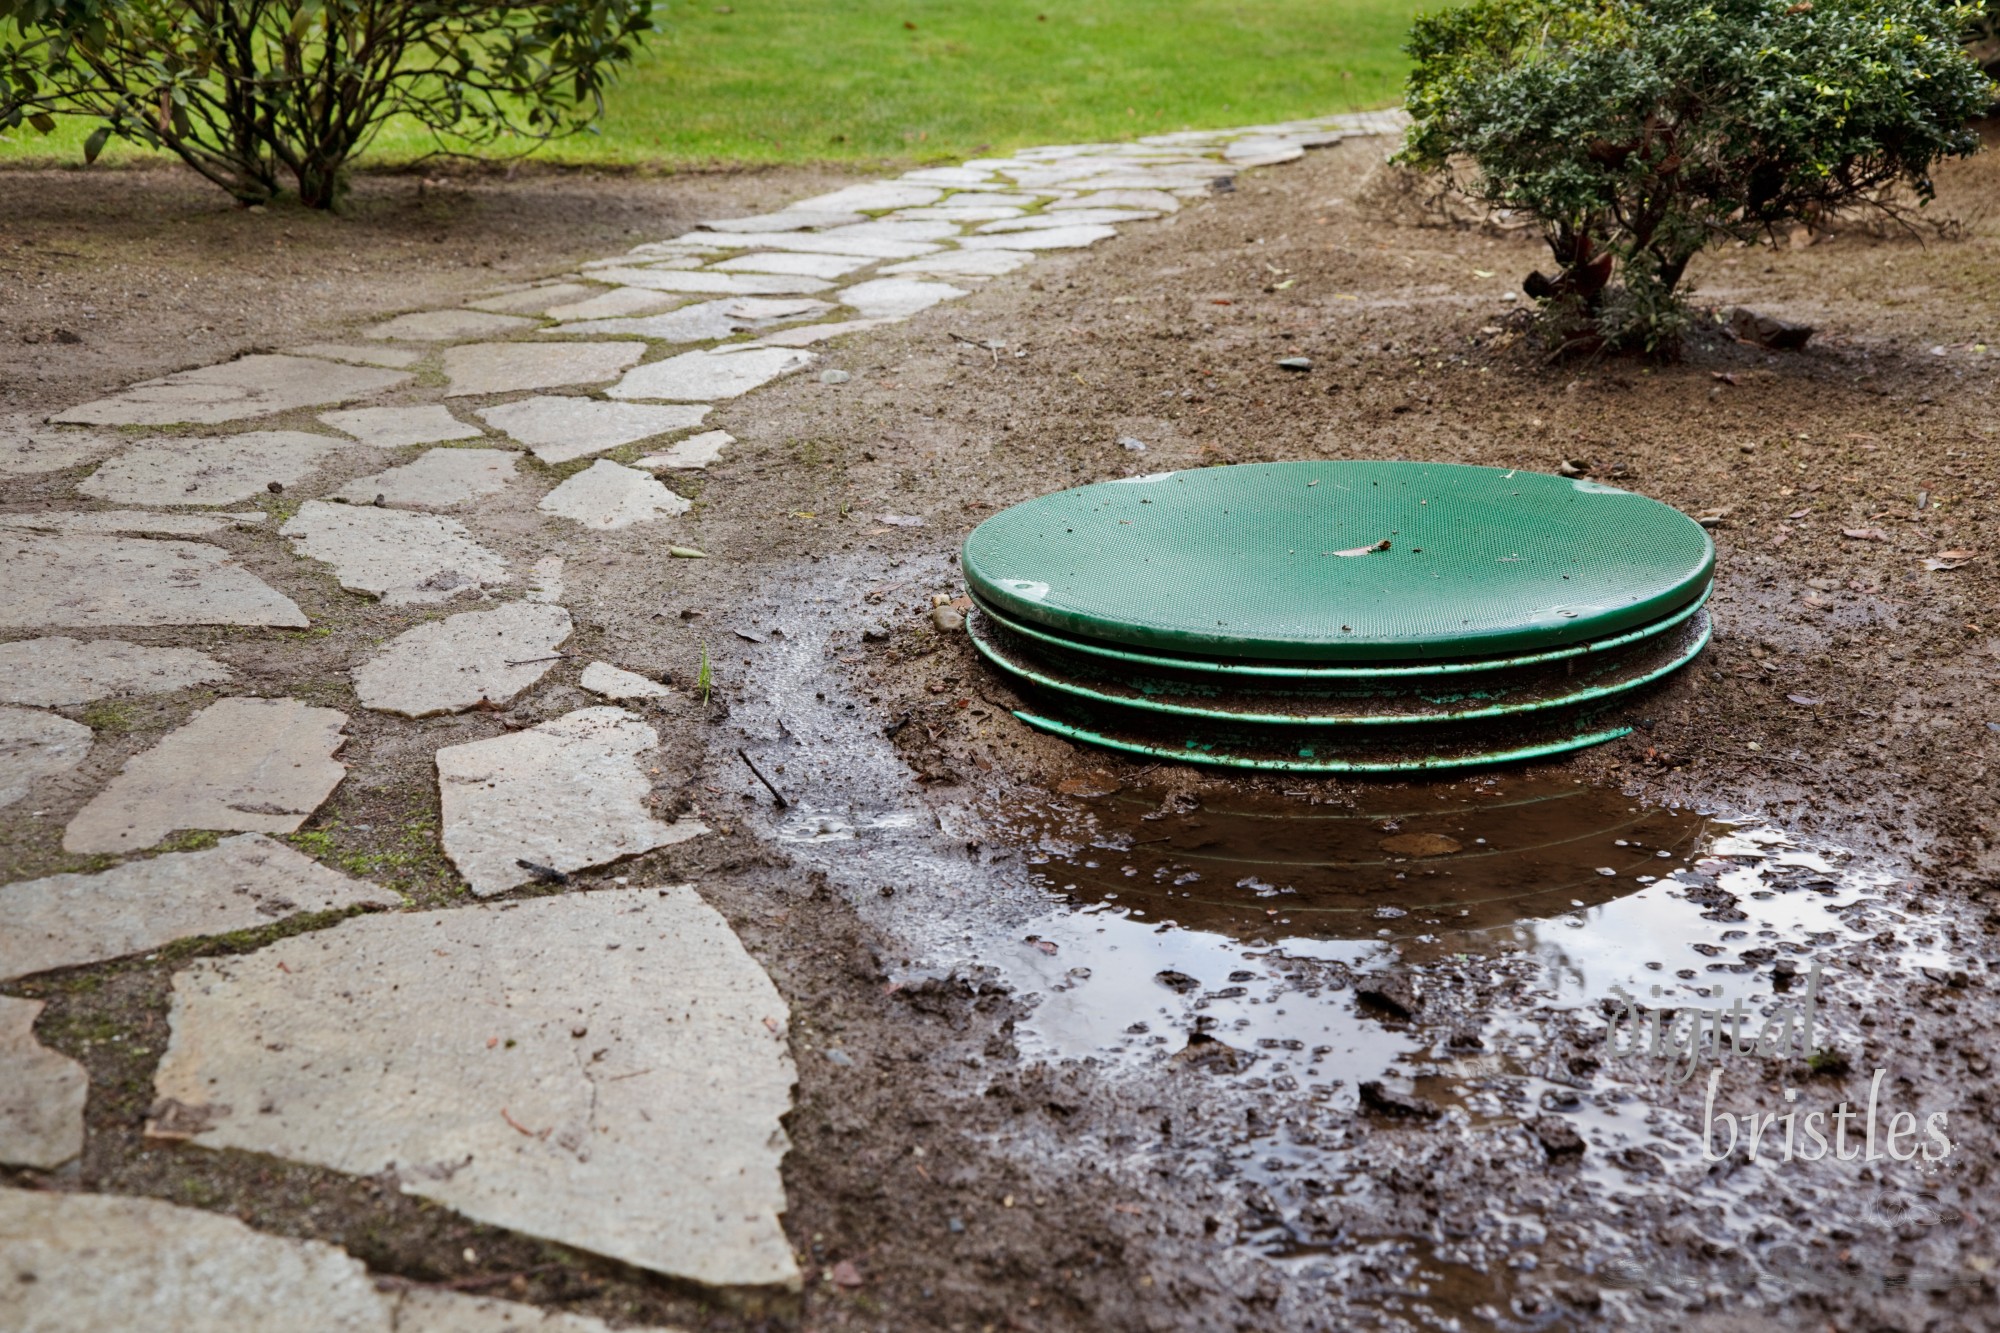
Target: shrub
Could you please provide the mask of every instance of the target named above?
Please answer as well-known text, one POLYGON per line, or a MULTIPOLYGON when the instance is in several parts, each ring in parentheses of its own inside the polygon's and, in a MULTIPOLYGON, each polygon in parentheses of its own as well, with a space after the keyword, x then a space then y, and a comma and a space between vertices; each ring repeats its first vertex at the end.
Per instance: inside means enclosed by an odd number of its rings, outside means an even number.
POLYGON ((1407 47, 1415 62, 1406 97, 1414 122, 1401 160, 1445 175, 1474 197, 1539 219, 1558 269, 1553 278, 1536 273, 1526 281, 1562 351, 1635 350, 1664 355, 1676 350, 1686 319, 1680 284, 1691 259, 1713 241, 1769 236, 1779 224, 1816 224, 1834 210, 1863 202, 1894 209, 1889 192, 1900 184, 1928 203, 1934 162, 1974 151, 1979 141, 1966 122, 1987 108, 1992 86, 1959 43, 1972 9, 1932 0, 1478 0, 1467 6, 1419 18, 1407 47))
POLYGON ((649 0, 578 0, 549 4, 500 4, 447 0, 0 0, 0 131, 26 124, 47 133, 62 115, 102 120, 84 150, 92 161, 111 136, 174 152, 198 172, 248 204, 270 199, 289 172, 305 205, 324 209, 336 203, 348 165, 388 119, 407 116, 431 132, 443 150, 464 150, 505 140, 532 143, 582 128, 602 110, 602 95, 613 68, 629 59, 650 21, 649 0))

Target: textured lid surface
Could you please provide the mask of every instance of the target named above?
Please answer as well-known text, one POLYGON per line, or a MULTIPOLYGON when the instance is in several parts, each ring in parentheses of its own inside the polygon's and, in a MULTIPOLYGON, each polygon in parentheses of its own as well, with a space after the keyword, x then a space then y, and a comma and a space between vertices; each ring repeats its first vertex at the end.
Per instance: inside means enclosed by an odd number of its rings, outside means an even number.
POLYGON ((1655 500, 1592 482, 1497 468, 1402 462, 1335 461, 1240 465, 1166 473, 1075 488, 1016 505, 984 522, 968 537, 961 560, 971 589, 1005 613, 1073 634, 1144 647, 1245 658, 1381 661, 1472 656, 1582 641, 1646 623, 1698 597, 1711 577, 1715 550, 1706 532, 1690 518, 1655 500))

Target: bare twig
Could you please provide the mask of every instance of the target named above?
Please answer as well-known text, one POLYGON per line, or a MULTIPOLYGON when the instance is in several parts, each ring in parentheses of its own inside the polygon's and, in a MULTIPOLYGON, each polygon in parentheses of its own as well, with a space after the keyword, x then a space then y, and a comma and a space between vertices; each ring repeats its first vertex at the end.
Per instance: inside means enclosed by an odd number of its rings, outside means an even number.
POLYGON ((771 793, 779 809, 789 808, 790 803, 787 799, 752 761, 745 750, 739 747, 736 752, 753 774, 771 793))

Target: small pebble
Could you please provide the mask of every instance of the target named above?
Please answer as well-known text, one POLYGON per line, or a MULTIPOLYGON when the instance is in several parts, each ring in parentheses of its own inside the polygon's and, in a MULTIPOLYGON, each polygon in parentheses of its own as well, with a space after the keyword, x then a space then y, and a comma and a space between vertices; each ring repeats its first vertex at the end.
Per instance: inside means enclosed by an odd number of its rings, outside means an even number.
POLYGON ((1280 368, 1295 372, 1305 372, 1312 369, 1313 363, 1309 357, 1291 357, 1280 359, 1277 363, 1280 368))
POLYGON ((836 369, 829 369, 822 372, 819 377, 820 383, 828 385, 836 385, 848 382, 851 377, 848 372, 836 369))
POLYGON ((931 615, 932 622, 938 630, 948 633, 953 633, 963 629, 964 617, 960 612, 948 606, 938 606, 933 608, 931 615))

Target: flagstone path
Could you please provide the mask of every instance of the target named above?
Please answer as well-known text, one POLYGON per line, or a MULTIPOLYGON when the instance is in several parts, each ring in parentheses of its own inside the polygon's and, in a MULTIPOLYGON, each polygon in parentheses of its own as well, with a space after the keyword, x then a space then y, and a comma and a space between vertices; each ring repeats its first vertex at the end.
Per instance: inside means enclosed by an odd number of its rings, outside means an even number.
MULTIPOLYGON (((484 511, 489 500, 531 490, 546 539, 647 525, 670 537, 691 502, 668 482, 718 461, 736 440, 702 425, 712 406, 813 367, 821 344, 909 318, 1057 253, 1085 249, 1176 211, 1246 167, 1280 164, 1315 146, 1401 127, 1386 113, 1106 144, 1038 148, 841 189, 759 217, 723 219, 452 310, 415 310, 336 340, 172 374, 55 414, 47 424, 0 422, 0 477, 78 472, 70 513, 0 513, 0 628, 23 633, 0 651, 0 801, 67 779, 92 749, 92 728, 46 709, 203 686, 222 695, 123 765, 68 824, 65 849, 131 859, 99 870, 0 886, 0 981, 335 908, 387 908, 239 956, 199 960, 174 977, 171 1044, 157 1074, 153 1134, 376 1176, 477 1218, 693 1281, 732 1287, 798 1286, 780 1175, 793 1076, 784 999, 694 886, 628 887, 420 912, 263 835, 298 830, 343 779, 343 711, 301 699, 231 696, 232 670, 198 649, 53 634, 178 625, 254 636, 312 626, 302 608, 206 535, 273 531, 260 514, 217 510, 280 494, 290 516, 267 539, 271 558, 396 610, 401 628, 351 660, 352 704, 423 719, 505 702, 541 679, 572 630, 562 555, 510 559, 484 511), (205 850, 143 854, 187 830, 236 833, 205 850)), ((357 1261, 331 1246, 260 1236, 233 1219, 146 1200, 0 1190, 0 1327, 66 1311, 64 1327, 258 1327, 257 1310, 310 1305, 329 1329, 599 1328, 596 1322, 444 1293, 378 1291, 357 1261)), ((661 739, 647 709, 669 688, 607 661, 590 664, 581 685, 609 701, 494 739, 435 745, 443 851, 481 899, 704 835, 703 823, 657 816, 648 759, 661 739)), ((51 1168, 82 1148, 82 1068, 34 1041, 32 1001, 0 1000, 0 1161, 51 1168)))

